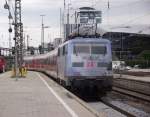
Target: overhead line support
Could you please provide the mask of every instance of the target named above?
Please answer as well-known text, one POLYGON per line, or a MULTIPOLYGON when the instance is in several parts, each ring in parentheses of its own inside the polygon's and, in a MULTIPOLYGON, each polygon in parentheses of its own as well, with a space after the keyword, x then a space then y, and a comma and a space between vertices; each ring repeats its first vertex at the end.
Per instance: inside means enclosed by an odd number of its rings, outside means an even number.
POLYGON ((23 64, 23 25, 21 19, 21 0, 15 0, 15 20, 14 24, 15 38, 14 36, 15 44, 15 65, 16 77, 19 76, 19 69, 21 69, 23 64))

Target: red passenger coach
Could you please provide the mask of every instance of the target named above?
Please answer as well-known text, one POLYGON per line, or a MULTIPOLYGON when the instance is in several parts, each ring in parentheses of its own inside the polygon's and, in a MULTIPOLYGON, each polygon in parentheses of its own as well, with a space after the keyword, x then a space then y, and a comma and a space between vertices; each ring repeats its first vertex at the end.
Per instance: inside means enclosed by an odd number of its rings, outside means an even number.
POLYGON ((0 72, 4 72, 6 67, 6 61, 4 57, 2 56, 0 56, 0 72))

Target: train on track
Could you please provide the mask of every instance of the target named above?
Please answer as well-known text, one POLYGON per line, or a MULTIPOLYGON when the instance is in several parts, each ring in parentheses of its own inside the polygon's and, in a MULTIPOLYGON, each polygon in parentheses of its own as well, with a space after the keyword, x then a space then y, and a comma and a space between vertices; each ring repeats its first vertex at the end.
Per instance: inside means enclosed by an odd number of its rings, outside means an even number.
POLYGON ((2 56, 0 56, 0 73, 4 72, 6 68, 6 61, 4 57, 2 56))
POLYGON ((112 62, 111 45, 110 41, 106 39, 98 38, 86 38, 76 37, 75 39, 69 40, 60 45, 58 48, 45 54, 30 56, 28 56, 24 57, 25 66, 30 70, 40 71, 44 72, 48 74, 65 86, 67 87, 76 88, 82 89, 86 87, 91 88, 95 88, 102 91, 103 90, 107 90, 105 91, 111 90, 112 86, 112 75, 113 77, 112 70, 112 62))

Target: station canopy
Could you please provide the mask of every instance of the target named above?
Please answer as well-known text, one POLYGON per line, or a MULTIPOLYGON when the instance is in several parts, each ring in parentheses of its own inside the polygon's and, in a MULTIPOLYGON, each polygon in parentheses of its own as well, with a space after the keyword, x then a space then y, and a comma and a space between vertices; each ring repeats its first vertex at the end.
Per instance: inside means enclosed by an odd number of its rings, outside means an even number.
POLYGON ((97 27, 93 26, 92 26, 86 25, 88 26, 81 26, 77 29, 73 31, 70 35, 70 37, 73 37, 77 35, 84 36, 86 35, 91 36, 96 34, 100 36, 103 36, 108 33, 126 33, 130 34, 143 35, 148 35, 149 37, 150 33, 150 26, 146 25, 141 25, 125 26, 108 26, 110 27, 103 25, 101 25, 97 27))
POLYGON ((136 34, 141 35, 139 34, 144 35, 150 35, 150 25, 136 25, 126 26, 128 25, 124 26, 110 26, 108 29, 108 26, 101 25, 103 26, 100 27, 106 31, 105 33, 110 32, 116 33, 114 32, 119 33, 127 33, 136 34))

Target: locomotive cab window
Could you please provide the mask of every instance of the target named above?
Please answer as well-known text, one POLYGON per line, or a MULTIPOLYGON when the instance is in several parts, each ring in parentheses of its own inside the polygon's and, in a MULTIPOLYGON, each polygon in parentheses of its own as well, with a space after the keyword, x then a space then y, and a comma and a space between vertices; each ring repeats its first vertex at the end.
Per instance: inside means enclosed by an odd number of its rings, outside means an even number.
POLYGON ((75 46, 74 44, 73 53, 76 54, 89 54, 90 52, 90 47, 91 46, 87 45, 76 44, 75 46))
POLYGON ((91 48, 91 53, 94 54, 100 54, 105 55, 107 51, 107 50, 106 46, 104 46, 92 45, 91 48))

